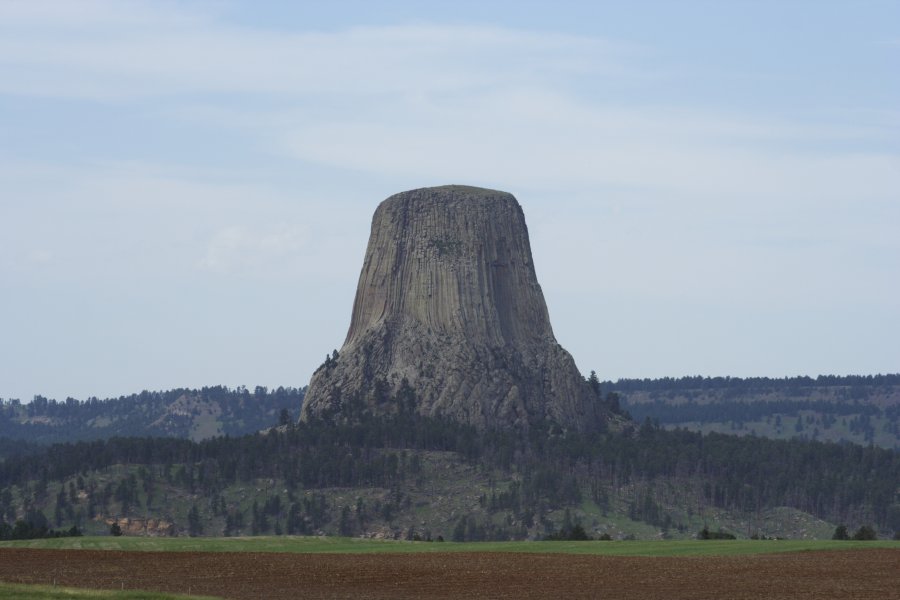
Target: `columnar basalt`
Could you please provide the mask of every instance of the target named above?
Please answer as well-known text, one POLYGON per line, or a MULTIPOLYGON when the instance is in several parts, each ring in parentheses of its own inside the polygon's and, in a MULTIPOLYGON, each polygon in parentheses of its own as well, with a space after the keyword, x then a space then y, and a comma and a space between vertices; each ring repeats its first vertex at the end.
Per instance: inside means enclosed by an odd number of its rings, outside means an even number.
POLYGON ((301 418, 337 416, 359 410, 380 414, 412 409, 423 415, 448 417, 477 426, 528 428, 541 420, 580 430, 597 429, 605 418, 599 404, 569 355, 555 340, 541 289, 537 281, 523 212, 513 195, 504 192, 463 186, 445 186, 408 191, 392 196, 380 204, 374 214, 371 233, 357 289, 348 336, 336 359, 328 361, 314 373, 305 397, 301 418), (409 407, 400 398, 413 398, 409 407))

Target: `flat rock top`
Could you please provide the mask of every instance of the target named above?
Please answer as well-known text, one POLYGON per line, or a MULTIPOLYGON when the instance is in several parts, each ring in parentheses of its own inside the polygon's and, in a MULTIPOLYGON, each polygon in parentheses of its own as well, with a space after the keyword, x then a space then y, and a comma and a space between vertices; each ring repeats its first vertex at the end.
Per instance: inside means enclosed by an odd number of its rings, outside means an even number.
POLYGON ((510 193, 498 190, 462 185, 444 185, 440 186, 414 189, 394 194, 382 202, 380 206, 384 207, 397 203, 402 203, 412 201, 436 202, 457 201, 487 201, 496 200, 511 201, 517 204, 514 196, 510 193))
POLYGON ((414 189, 396 194, 391 197, 401 196, 409 194, 436 192, 446 192, 455 193, 472 196, 481 196, 485 197, 498 196, 512 196, 512 194, 504 191, 474 186, 451 184, 446 185, 414 189))

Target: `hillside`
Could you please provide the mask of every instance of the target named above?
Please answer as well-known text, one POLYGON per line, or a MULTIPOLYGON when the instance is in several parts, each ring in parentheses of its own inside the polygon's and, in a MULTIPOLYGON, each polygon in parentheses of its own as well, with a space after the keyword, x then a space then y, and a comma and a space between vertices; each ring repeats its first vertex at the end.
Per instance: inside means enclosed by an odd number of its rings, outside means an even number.
POLYGON ((196 441, 222 435, 236 436, 254 432, 277 424, 284 409, 293 420, 299 412, 305 389, 279 387, 272 391, 257 386, 252 392, 243 386, 231 390, 223 385, 198 389, 178 389, 162 392, 147 392, 102 400, 92 398, 82 402, 69 397, 62 402, 37 396, 28 404, 15 400, 0 400, 0 437, 37 443, 49 443, 133 436, 172 437, 186 438, 196 441))
POLYGON ((91 534, 107 533, 114 522, 128 535, 190 535, 321 534, 389 538, 468 540, 534 539, 569 531, 578 523, 593 537, 656 539, 693 537, 703 528, 722 529, 739 537, 773 536, 803 539, 830 537, 837 523, 874 526, 883 538, 900 529, 900 505, 896 501, 900 469, 900 454, 879 448, 668 431, 647 425, 621 433, 583 434, 534 429, 525 436, 506 431, 481 432, 471 426, 407 414, 340 425, 318 422, 287 425, 261 434, 196 442, 171 438, 126 438, 56 445, 28 455, 11 456, 0 462, 0 522, 13 537, 16 520, 63 530, 75 525, 91 534))
POLYGON ((139 394, 114 400, 60 403, 39 398, 29 405, 6 401, 0 407, 1 424, 20 439, 0 438, 0 537, 14 535, 16 520, 40 528, 67 529, 74 525, 90 534, 106 534, 114 522, 128 535, 199 535, 320 534, 388 538, 478 540, 535 539, 571 530, 578 523, 591 535, 623 539, 690 538, 703 528, 724 530, 739 537, 768 536, 804 539, 829 537, 837 524, 874 526, 883 538, 900 531, 900 453, 891 449, 799 439, 782 440, 686 431, 678 419, 689 413, 709 427, 715 418, 789 422, 791 410, 820 412, 831 424, 869 414, 869 423, 896 413, 894 380, 836 384, 789 380, 678 380, 602 383, 589 379, 599 401, 615 406, 618 393, 629 410, 651 420, 604 432, 567 431, 551 423, 522 432, 489 429, 416 414, 413 402, 395 402, 397 410, 386 417, 349 409, 341 422, 319 419, 297 423, 289 412, 298 408, 304 390, 227 389, 222 387, 139 394), (38 445, 22 438, 42 442, 63 439, 82 441, 38 445), (638 412, 643 409, 658 410, 654 416, 638 412))
POLYGON ((621 405, 639 422, 649 419, 668 429, 683 428, 694 431, 760 436, 781 439, 802 439, 875 445, 900 450, 900 375, 877 375, 873 376, 826 376, 777 379, 763 378, 708 378, 696 377, 632 380, 602 383, 602 388, 619 394, 621 405))

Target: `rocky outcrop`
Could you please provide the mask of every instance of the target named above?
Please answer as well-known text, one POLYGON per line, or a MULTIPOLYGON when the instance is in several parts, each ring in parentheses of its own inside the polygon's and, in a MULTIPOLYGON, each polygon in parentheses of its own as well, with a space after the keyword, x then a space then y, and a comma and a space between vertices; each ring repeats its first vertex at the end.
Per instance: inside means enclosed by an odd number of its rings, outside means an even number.
POLYGON ((555 341, 543 295, 536 277, 524 215, 515 197, 505 192, 462 186, 446 186, 402 192, 383 201, 375 211, 368 245, 358 285, 348 335, 341 350, 314 373, 303 404, 301 420, 316 416, 333 418, 359 409, 377 414, 412 409, 423 415, 444 416, 481 427, 527 427, 546 419, 563 426, 583 430, 598 428, 604 419, 603 411, 568 353, 555 341))
POLYGON ((95 520, 102 520, 108 526, 118 524, 123 535, 129 535, 159 537, 174 536, 178 532, 176 526, 171 522, 165 520, 152 518, 108 517, 97 516, 95 520))

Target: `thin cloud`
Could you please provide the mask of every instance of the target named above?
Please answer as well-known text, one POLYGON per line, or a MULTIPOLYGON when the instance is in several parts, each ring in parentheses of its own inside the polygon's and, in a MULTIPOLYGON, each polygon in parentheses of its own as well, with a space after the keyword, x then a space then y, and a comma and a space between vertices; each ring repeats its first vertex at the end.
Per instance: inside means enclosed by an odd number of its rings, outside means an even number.
POLYGON ((59 32, 93 30, 112 27, 147 28, 153 27, 194 26, 209 21, 209 15, 215 4, 209 3, 196 4, 204 10, 191 10, 185 3, 168 0, 155 0, 151 2, 136 0, 10 0, 0 4, 0 28, 19 28, 26 27, 55 30, 59 32))
POLYGON ((283 227, 267 231, 259 231, 240 226, 231 226, 217 231, 209 242, 205 255, 197 264, 200 268, 219 273, 228 273, 261 269, 276 270, 285 268, 279 263, 295 260, 304 252, 306 234, 298 227, 283 227))
POLYGON ((7 93, 118 100, 205 92, 252 94, 346 94, 351 95, 452 93, 557 77, 592 76, 627 77, 639 74, 635 66, 627 64, 634 48, 594 38, 470 26, 413 25, 384 27, 357 27, 330 33, 278 33, 185 19, 174 27, 161 20, 145 19, 138 27, 118 26, 102 21, 94 25, 107 27, 102 35, 84 35, 79 26, 61 34, 54 19, 49 26, 38 20, 7 31, 0 41, 0 65, 4 65, 0 90, 7 93))
POLYGON ((127 25, 128 10, 105 13, 106 3, 89 3, 86 16, 69 28, 77 34, 86 22, 106 28, 104 36, 59 35, 45 5, 38 5, 18 33, 0 39, 1 90, 11 93, 117 100, 202 93, 216 95, 221 103, 198 107, 184 104, 165 109, 187 120, 218 121, 223 128, 238 128, 276 152, 304 161, 375 174, 448 180, 463 172, 471 179, 540 187, 626 186, 728 201, 780 202, 781 198, 815 195, 823 201, 853 189, 855 194, 898 187, 893 155, 828 152, 828 142, 883 136, 885 128, 838 127, 775 121, 757 116, 654 106, 621 107, 582 99, 578 88, 583 80, 636 82, 652 76, 650 51, 597 38, 471 26, 414 25, 352 28, 334 32, 286 33, 239 28, 172 7, 141 3, 128 6, 140 15, 137 33, 127 25), (233 95, 268 97, 297 108, 275 108, 246 99, 221 102, 233 95), (782 151, 785 142, 809 147, 782 151))
MULTIPOLYGON (((388 173, 397 177, 427 176, 440 181, 462 172, 481 180, 495 180, 511 186, 549 187, 622 186, 690 198, 689 203, 710 208, 752 201, 761 205, 795 206, 805 198, 815 198, 815 203, 838 202, 851 196, 855 202, 881 198, 885 189, 900 189, 899 159, 895 155, 829 150, 820 146, 788 152, 781 147, 785 138, 804 143, 807 132, 789 125, 782 130, 777 122, 755 127, 752 121, 708 119, 694 113, 689 119, 649 110, 626 110, 580 105, 564 97, 526 91, 504 95, 482 97, 475 110, 468 104, 402 104, 381 110, 382 120, 365 114, 349 119, 332 120, 326 115, 301 115, 283 128, 285 148, 299 159, 375 173, 388 173)), ((825 133, 813 131, 807 143, 821 142, 825 133)))

